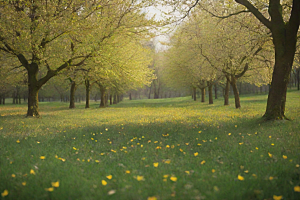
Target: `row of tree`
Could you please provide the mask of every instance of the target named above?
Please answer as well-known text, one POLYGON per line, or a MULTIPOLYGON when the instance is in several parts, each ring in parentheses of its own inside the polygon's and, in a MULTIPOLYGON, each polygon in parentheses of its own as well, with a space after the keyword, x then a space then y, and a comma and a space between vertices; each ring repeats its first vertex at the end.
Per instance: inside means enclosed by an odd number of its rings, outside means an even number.
POLYGON ((105 0, 95 1, 77 0, 43 1, 29 0, 0 1, 0 51, 1 89, 2 94, 10 90, 12 86, 28 85, 28 107, 27 116, 39 116, 38 101, 38 93, 51 80, 57 87, 58 91, 67 79, 71 84, 70 108, 74 108, 75 94, 77 86, 84 83, 86 90, 87 109, 89 106, 90 86, 97 86, 101 94, 101 107, 105 106, 106 100, 111 96, 118 96, 127 90, 134 89, 149 84, 154 77, 152 70, 148 67, 151 63, 153 50, 147 44, 152 36, 150 29, 159 23, 146 17, 146 13, 142 13, 144 8, 150 6, 151 2, 135 0, 105 0))

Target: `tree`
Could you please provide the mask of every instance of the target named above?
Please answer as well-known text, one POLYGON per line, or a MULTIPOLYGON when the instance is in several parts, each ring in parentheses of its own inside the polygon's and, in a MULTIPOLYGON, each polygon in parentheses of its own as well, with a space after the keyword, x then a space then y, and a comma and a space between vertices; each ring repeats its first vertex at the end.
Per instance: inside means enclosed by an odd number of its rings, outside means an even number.
MULTIPOLYGON (((46 82, 66 68, 80 66, 89 58, 93 57, 97 53, 102 42, 116 34, 117 30, 124 26, 125 18, 135 21, 137 15, 142 15, 138 13, 142 3, 144 6, 148 2, 132 1, 109 0, 97 1, 75 0, 49 1, 21 0, 10 1, 1 0, 0 9, 0 48, 1 52, 14 57, 26 69, 28 76, 28 107, 27 116, 39 116, 38 101, 38 93, 40 89, 46 82)), ((139 26, 146 26, 150 24, 139 24, 139 26)), ((132 25, 131 29, 136 29, 132 25)))

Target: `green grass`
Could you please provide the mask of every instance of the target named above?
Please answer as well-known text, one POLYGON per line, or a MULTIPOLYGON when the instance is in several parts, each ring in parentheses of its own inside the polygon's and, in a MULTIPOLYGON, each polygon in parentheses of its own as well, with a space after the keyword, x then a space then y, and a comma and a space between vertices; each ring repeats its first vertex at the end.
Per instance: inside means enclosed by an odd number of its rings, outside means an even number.
POLYGON ((241 96, 242 109, 234 109, 233 99, 229 99, 232 105, 225 107, 222 99, 216 100, 213 105, 193 101, 190 97, 169 99, 125 101, 119 104, 103 109, 98 108, 98 103, 91 103, 91 109, 84 109, 84 104, 77 104, 77 109, 69 110, 67 103, 40 103, 41 118, 25 118, 26 105, 0 105, 0 193, 7 189, 9 194, 1 199, 117 199, 146 199, 153 196, 160 200, 169 199, 203 199, 210 200, 219 199, 236 200, 273 199, 273 195, 282 196, 282 199, 300 199, 300 192, 295 192, 294 187, 300 185, 300 95, 299 91, 288 92, 286 114, 292 121, 285 121, 262 122, 260 117, 264 114, 267 95, 241 96), (59 186, 50 192, 44 189, 51 187, 51 182, 59 181, 59 186), (238 180, 238 175, 242 176, 245 180, 238 180), (35 175, 29 173, 31 169, 35 171, 35 175), (107 179, 107 175, 112 175, 112 179, 107 179), (102 180, 106 181, 107 185, 102 185, 102 180), (156 168, 152 163, 159 163, 156 168), (44 160, 39 158, 45 156, 44 160))

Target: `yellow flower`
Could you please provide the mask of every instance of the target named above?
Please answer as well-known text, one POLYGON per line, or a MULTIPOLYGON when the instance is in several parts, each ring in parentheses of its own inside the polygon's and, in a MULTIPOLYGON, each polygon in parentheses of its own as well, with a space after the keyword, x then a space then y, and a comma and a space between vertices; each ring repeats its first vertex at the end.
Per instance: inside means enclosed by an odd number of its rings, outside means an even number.
POLYGON ((36 175, 35 174, 35 173, 33 169, 30 170, 30 174, 36 175))
POLYGON ((22 182, 22 185, 25 186, 26 186, 26 182, 22 182))
POLYGON ((128 170, 125 171, 126 174, 130 174, 130 171, 128 170))
POLYGON ((272 146, 274 146, 274 143, 271 143, 272 146))
POLYGON ((167 174, 162 177, 167 178, 168 178, 169 175, 167 174))
POLYGON ((14 178, 17 176, 14 174, 10 175, 14 178))
POLYGON ((143 176, 139 176, 139 175, 135 178, 139 181, 145 180, 144 179, 144 177, 143 176))
POLYGON ((212 169, 212 173, 215 173, 215 169, 212 169))
POLYGON ((195 151, 194 156, 197 156, 198 154, 198 152, 196 152, 195 151))
POLYGON ((200 164, 202 165, 205 164, 206 161, 204 160, 202 161, 201 162, 200 164))
MULTIPOLYGON (((168 145, 166 145, 166 148, 170 148, 170 146, 168 145)), ((148 198, 149 198, 149 197, 148 196, 148 198)))
POLYGON ((154 168, 155 167, 158 167, 159 163, 157 162, 155 163, 153 163, 154 168))
POLYGON ((52 187, 48 188, 45 188, 45 190, 50 192, 54 191, 54 188, 52 187))
POLYGON ((201 144, 199 143, 196 145, 201 146, 201 144))
POLYGON ((165 162, 166 164, 170 164, 171 160, 166 160, 165 162))
POLYGON ((250 171, 246 170, 243 172, 247 173, 250 171))
POLYGON ((108 178, 106 179, 112 179, 112 175, 105 176, 108 178))
POLYGON ((256 151, 257 150, 260 148, 256 147, 256 151))
POLYGON ((97 163, 101 162, 99 160, 95 160, 96 164, 97 163))
POLYGON ((269 157, 272 158, 272 154, 268 152, 269 157))
POLYGON ((8 190, 4 190, 1 194, 2 197, 4 197, 8 195, 9 194, 8 190))
POLYGON ((171 180, 174 182, 178 181, 177 180, 177 177, 173 176, 171 176, 170 179, 171 180))
POLYGON ((107 182, 104 180, 102 180, 102 184, 103 186, 107 185, 107 182))
POLYGON ((294 189, 295 192, 300 192, 300 186, 295 186, 294 189))
POLYGON ((298 164, 296 164, 296 166, 298 169, 300 165, 298 164))
POLYGON ((147 200, 156 200, 158 199, 154 196, 152 197, 148 197, 147 200))
POLYGON ((20 143, 20 140, 19 139, 15 142, 20 143))
POLYGON ((40 156, 40 159, 44 160, 45 158, 45 156, 40 156))
POLYGON ((283 155, 283 159, 287 159, 287 156, 285 155, 283 155))
POLYGON ((273 200, 281 200, 282 198, 282 196, 279 196, 273 195, 273 200))
POLYGON ((240 175, 238 175, 238 180, 243 181, 244 179, 244 177, 240 175))
POLYGON ((269 178, 269 180, 273 180, 274 179, 271 175, 269 178))
POLYGON ((228 133, 229 137, 231 134, 232 133, 228 133))
POLYGON ((190 174, 190 171, 185 171, 185 173, 190 174))
POLYGON ((52 187, 59 187, 59 181, 55 182, 53 182, 51 183, 52 187))

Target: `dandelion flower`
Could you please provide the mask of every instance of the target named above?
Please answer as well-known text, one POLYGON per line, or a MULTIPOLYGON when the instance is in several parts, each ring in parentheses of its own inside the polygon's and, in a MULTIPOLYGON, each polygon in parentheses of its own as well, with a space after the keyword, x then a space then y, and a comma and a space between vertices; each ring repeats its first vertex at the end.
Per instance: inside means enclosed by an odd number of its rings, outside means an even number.
POLYGON ((295 192, 300 192, 300 186, 295 186, 294 189, 295 192))
POLYGON ((22 182, 22 185, 25 186, 26 186, 26 182, 22 182))
POLYGON ((159 163, 157 162, 155 163, 153 163, 154 168, 155 167, 158 167, 159 163))
POLYGON ((178 181, 177 180, 177 177, 173 176, 171 176, 170 179, 171 180, 174 182, 178 181))
POLYGON ((243 181, 244 179, 244 177, 240 175, 238 175, 238 180, 243 181))
POLYGON ((2 197, 4 197, 8 195, 9 194, 8 190, 4 190, 1 194, 2 197))
POLYGON ((107 182, 104 180, 102 180, 102 184, 103 186, 107 185, 107 182))
POLYGON ((198 154, 198 152, 196 152, 195 151, 194 156, 197 156, 198 154))
POLYGON ((19 138, 16 142, 16 143, 20 143, 20 142, 19 138))
POLYGON ((144 177, 143 176, 139 176, 139 175, 135 178, 139 181, 145 180, 144 179, 144 177))
POLYGON ((206 161, 204 160, 202 161, 201 162, 200 164, 202 165, 205 164, 206 161))
POLYGON ((280 196, 273 195, 273 200, 280 200, 284 197, 280 196))
POLYGON ((14 174, 10 175, 14 178, 17 176, 14 174))
POLYGON ((40 156, 40 159, 44 160, 45 158, 45 156, 40 156))
POLYGON ((112 175, 105 176, 108 178, 106 179, 112 179, 112 175))
POLYGON ((30 171, 30 175, 31 174, 35 175, 35 172, 32 168, 30 171))
POLYGON ((52 187, 59 187, 59 181, 55 182, 53 182, 51 183, 52 187))
POLYGON ((285 155, 283 155, 283 159, 287 159, 287 156, 285 155))
POLYGON ((130 174, 130 171, 128 170, 125 171, 126 174, 130 174))
POLYGON ((156 200, 158 199, 154 196, 152 197, 148 197, 147 200, 156 200))
POLYGON ((54 188, 52 187, 48 188, 45 188, 45 190, 50 192, 54 191, 54 188))
POLYGON ((212 169, 212 173, 215 173, 215 169, 212 169))

